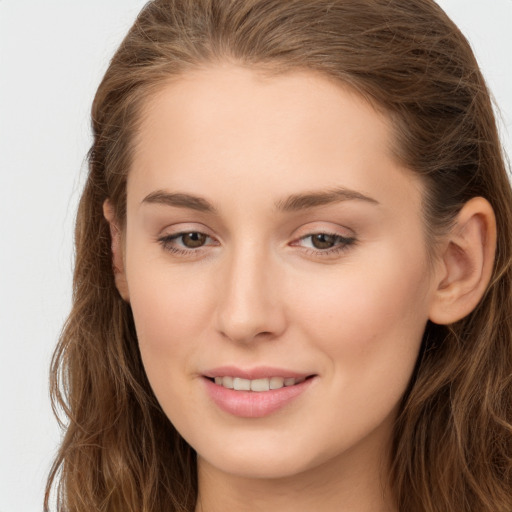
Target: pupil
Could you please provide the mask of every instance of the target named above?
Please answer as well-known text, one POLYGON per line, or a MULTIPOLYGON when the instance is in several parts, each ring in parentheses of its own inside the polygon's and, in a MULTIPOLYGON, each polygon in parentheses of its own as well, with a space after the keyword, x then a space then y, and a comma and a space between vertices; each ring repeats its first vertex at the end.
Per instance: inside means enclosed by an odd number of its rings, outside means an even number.
POLYGON ((327 249, 333 247, 336 237, 332 235, 326 234, 317 234, 312 237, 312 243, 315 248, 320 249, 327 249))
POLYGON ((183 235, 182 239, 185 246, 189 248, 195 248, 200 247, 205 244, 206 239, 206 235, 201 233, 194 232, 183 235))

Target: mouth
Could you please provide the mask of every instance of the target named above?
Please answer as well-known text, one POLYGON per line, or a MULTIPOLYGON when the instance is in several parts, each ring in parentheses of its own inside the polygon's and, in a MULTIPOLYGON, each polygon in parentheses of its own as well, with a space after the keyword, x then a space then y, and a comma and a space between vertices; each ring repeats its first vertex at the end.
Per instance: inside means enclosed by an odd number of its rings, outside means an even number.
POLYGON ((262 366, 247 368, 228 365, 211 369, 201 374, 207 395, 218 408, 230 415, 245 418, 260 418, 272 415, 278 411, 287 409, 288 405, 299 400, 301 396, 310 396, 310 389, 316 388, 315 384, 319 377, 317 374, 272 366, 262 366))
POLYGON ((231 376, 227 376, 205 377, 210 381, 216 385, 223 388, 237 391, 254 392, 258 393, 281 389, 282 388, 295 386, 304 382, 309 379, 311 379, 316 375, 312 375, 300 377, 288 377, 276 376, 254 379, 249 379, 231 376))
POLYGON ((312 387, 317 376, 284 371, 282 373, 277 369, 261 369, 244 372, 240 370, 226 368, 222 370, 219 369, 203 377, 207 394, 220 409, 231 415, 246 418, 260 418, 271 415, 284 408, 289 404, 298 400, 301 395, 308 395, 308 390, 312 387))

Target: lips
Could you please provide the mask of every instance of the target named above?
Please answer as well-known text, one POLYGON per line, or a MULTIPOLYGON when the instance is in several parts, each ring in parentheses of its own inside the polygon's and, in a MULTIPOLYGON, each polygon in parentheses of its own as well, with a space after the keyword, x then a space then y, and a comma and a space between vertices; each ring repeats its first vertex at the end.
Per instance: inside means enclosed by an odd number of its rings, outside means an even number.
POLYGON ((288 405, 309 389, 317 375, 301 373, 275 368, 260 368, 249 370, 243 370, 231 367, 223 367, 206 372, 204 380, 207 392, 212 401, 223 411, 235 416, 246 418, 260 418, 274 413, 288 405))

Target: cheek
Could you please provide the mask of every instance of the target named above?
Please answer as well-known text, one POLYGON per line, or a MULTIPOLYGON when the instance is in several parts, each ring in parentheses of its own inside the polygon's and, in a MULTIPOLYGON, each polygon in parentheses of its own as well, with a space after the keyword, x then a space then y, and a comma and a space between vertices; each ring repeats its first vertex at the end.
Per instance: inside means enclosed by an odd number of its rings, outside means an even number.
POLYGON ((130 287, 130 298, 141 356, 145 371, 154 393, 170 421, 181 431, 187 432, 195 428, 189 424, 188 412, 197 399, 189 385, 191 378, 195 378, 196 369, 191 363, 197 360, 201 353, 198 341, 202 339, 208 314, 205 302, 197 299, 206 293, 205 284, 201 281, 186 281, 174 270, 153 264, 144 269, 138 267, 129 281, 130 287))
POLYGON ((207 279, 184 279, 179 271, 159 262, 155 262, 139 267, 133 261, 133 273, 128 272, 130 299, 141 352, 150 381, 152 374, 161 374, 169 378, 169 368, 177 364, 183 365, 183 357, 195 350, 196 344, 190 341, 200 339, 211 317, 211 305, 204 298, 211 296, 207 279))
POLYGON ((387 251, 381 247, 378 261, 370 260, 352 265, 348 260, 347 265, 334 270, 339 275, 327 275, 321 279, 310 280, 304 290, 309 292, 296 294, 296 316, 305 319, 302 323, 309 339, 314 339, 321 350, 330 356, 333 367, 344 366, 339 375, 374 375, 397 370, 408 376, 415 362, 428 316, 428 284, 424 254, 406 254, 393 248, 387 251))
POLYGON ((329 384, 325 398, 331 420, 325 422, 321 435, 346 442, 348 438, 354 442, 382 423, 384 419, 393 417, 410 380, 417 358, 427 319, 426 304, 426 284, 423 265, 406 268, 403 262, 383 255, 378 264, 371 266, 345 268, 336 280, 336 287, 317 279, 310 283, 308 296, 316 299, 310 300, 300 293, 296 305, 296 316, 301 319, 302 334, 317 350, 327 357, 324 367, 324 373, 329 384), (341 424, 347 437, 339 435, 341 424))

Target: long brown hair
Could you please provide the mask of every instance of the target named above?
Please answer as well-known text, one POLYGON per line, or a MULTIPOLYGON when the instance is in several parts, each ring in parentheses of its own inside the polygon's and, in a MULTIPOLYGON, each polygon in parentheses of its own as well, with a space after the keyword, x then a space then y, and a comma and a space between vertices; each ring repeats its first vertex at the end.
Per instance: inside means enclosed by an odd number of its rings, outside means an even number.
POLYGON ((195 454, 165 417, 148 384, 139 354, 131 310, 115 289, 109 229, 101 210, 106 197, 115 205, 117 220, 125 217, 126 181, 134 148, 133 141, 145 102, 163 84, 197 66, 226 60, 276 73, 306 68, 350 86, 389 116, 395 128, 395 154, 406 167, 422 176, 427 190, 424 205, 428 238, 431 242, 453 219, 464 203, 477 195, 490 201, 497 217, 498 239, 494 270, 487 292, 477 308, 466 318, 451 326, 427 325, 420 355, 396 423, 393 453, 393 484, 400 512, 508 512, 512 511, 512 197, 489 94, 467 40, 433 0, 156 0, 146 5, 113 58, 97 92, 92 109, 94 140, 89 156, 89 173, 77 215, 73 308, 56 349, 51 370, 51 387, 55 410, 66 415, 64 439, 48 480, 45 507, 47 511, 51 489, 57 486, 58 510, 69 512, 153 512, 194 510, 197 491, 195 454))

